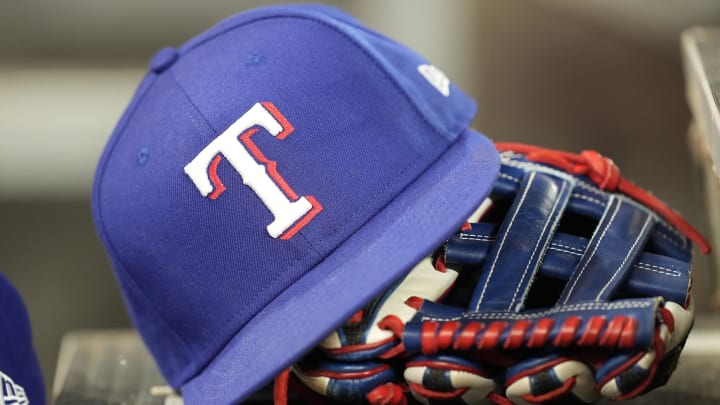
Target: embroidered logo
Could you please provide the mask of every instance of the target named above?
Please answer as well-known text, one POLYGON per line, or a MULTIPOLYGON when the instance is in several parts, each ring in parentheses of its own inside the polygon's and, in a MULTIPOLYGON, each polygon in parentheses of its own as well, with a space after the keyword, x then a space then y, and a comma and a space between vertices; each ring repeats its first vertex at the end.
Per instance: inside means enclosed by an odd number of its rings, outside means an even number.
POLYGON ((424 64, 418 66, 417 69, 430 84, 437 89, 440 93, 446 97, 450 96, 450 88, 449 86, 450 82, 447 76, 439 69, 433 65, 424 64))
POLYGON ((0 405, 29 405, 30 403, 23 388, 15 383, 11 378, 0 371, 0 405))
POLYGON ((213 200, 217 199, 226 189, 217 173, 218 166, 224 157, 242 178, 244 184, 251 188, 273 215, 274 219, 266 228, 271 237, 286 240, 291 238, 314 218, 322 209, 322 205, 312 196, 298 196, 277 171, 277 162, 269 160, 251 139, 259 131, 258 127, 262 128, 276 139, 283 140, 293 132, 294 128, 271 102, 257 103, 202 150, 184 169, 202 195, 213 200))

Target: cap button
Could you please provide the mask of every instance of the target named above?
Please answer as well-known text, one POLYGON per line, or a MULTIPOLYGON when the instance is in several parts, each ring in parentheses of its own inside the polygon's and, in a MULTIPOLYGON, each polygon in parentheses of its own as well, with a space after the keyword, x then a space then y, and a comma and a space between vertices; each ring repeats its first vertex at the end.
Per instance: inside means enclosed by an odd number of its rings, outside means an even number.
POLYGON ((153 57, 150 62, 150 68, 153 72, 157 73, 161 73, 167 69, 180 57, 176 49, 169 47, 167 47, 157 52, 153 57))

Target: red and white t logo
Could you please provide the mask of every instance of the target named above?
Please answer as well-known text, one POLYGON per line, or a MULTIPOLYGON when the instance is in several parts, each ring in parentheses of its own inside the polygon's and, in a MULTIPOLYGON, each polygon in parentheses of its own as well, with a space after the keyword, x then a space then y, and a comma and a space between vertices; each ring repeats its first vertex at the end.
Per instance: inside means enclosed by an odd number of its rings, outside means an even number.
POLYGON ((255 103, 255 105, 201 151, 183 170, 190 177, 202 195, 214 200, 220 196, 226 189, 217 174, 217 167, 224 156, 243 179, 243 183, 252 189, 274 216, 274 221, 267 226, 267 231, 273 238, 290 239, 316 215, 323 209, 320 204, 313 196, 298 196, 277 171, 277 163, 267 159, 250 138, 259 131, 255 126, 261 127, 277 139, 282 140, 292 133, 294 128, 271 102, 255 103))

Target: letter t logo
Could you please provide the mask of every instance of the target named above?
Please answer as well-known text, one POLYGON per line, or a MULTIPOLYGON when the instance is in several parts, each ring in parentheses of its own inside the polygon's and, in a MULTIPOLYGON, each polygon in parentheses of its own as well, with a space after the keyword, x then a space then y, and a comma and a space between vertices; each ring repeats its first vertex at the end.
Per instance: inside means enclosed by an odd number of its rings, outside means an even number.
POLYGON ((226 190, 218 175, 216 169, 224 156, 242 178, 244 184, 251 188, 273 215, 275 219, 266 228, 272 238, 290 239, 316 215, 323 209, 313 196, 298 196, 279 174, 276 168, 277 162, 268 160, 250 138, 259 131, 255 126, 261 127, 278 140, 284 139, 295 130, 271 102, 256 103, 256 104, 202 150, 183 170, 190 177, 203 197, 208 197, 213 200, 219 197, 226 190))

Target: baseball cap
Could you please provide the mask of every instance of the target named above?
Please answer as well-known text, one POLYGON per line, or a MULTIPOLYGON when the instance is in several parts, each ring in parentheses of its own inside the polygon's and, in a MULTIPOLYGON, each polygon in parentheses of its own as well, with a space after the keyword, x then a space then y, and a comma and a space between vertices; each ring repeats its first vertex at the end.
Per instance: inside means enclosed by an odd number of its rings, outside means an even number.
POLYGON ((45 403, 44 385, 39 365, 32 343, 31 327, 28 315, 21 296, 6 278, 0 273, 0 404, 36 405, 45 403))
POLYGON ((369 300, 410 269, 457 228, 487 195, 500 166, 497 151, 488 139, 469 128, 477 106, 436 67, 406 47, 367 28, 338 9, 316 5, 263 7, 230 17, 176 49, 164 48, 150 61, 150 68, 107 144, 97 169, 93 192, 94 221, 110 257, 132 319, 167 380, 180 389, 187 404, 233 404, 244 399, 293 362, 369 300))

